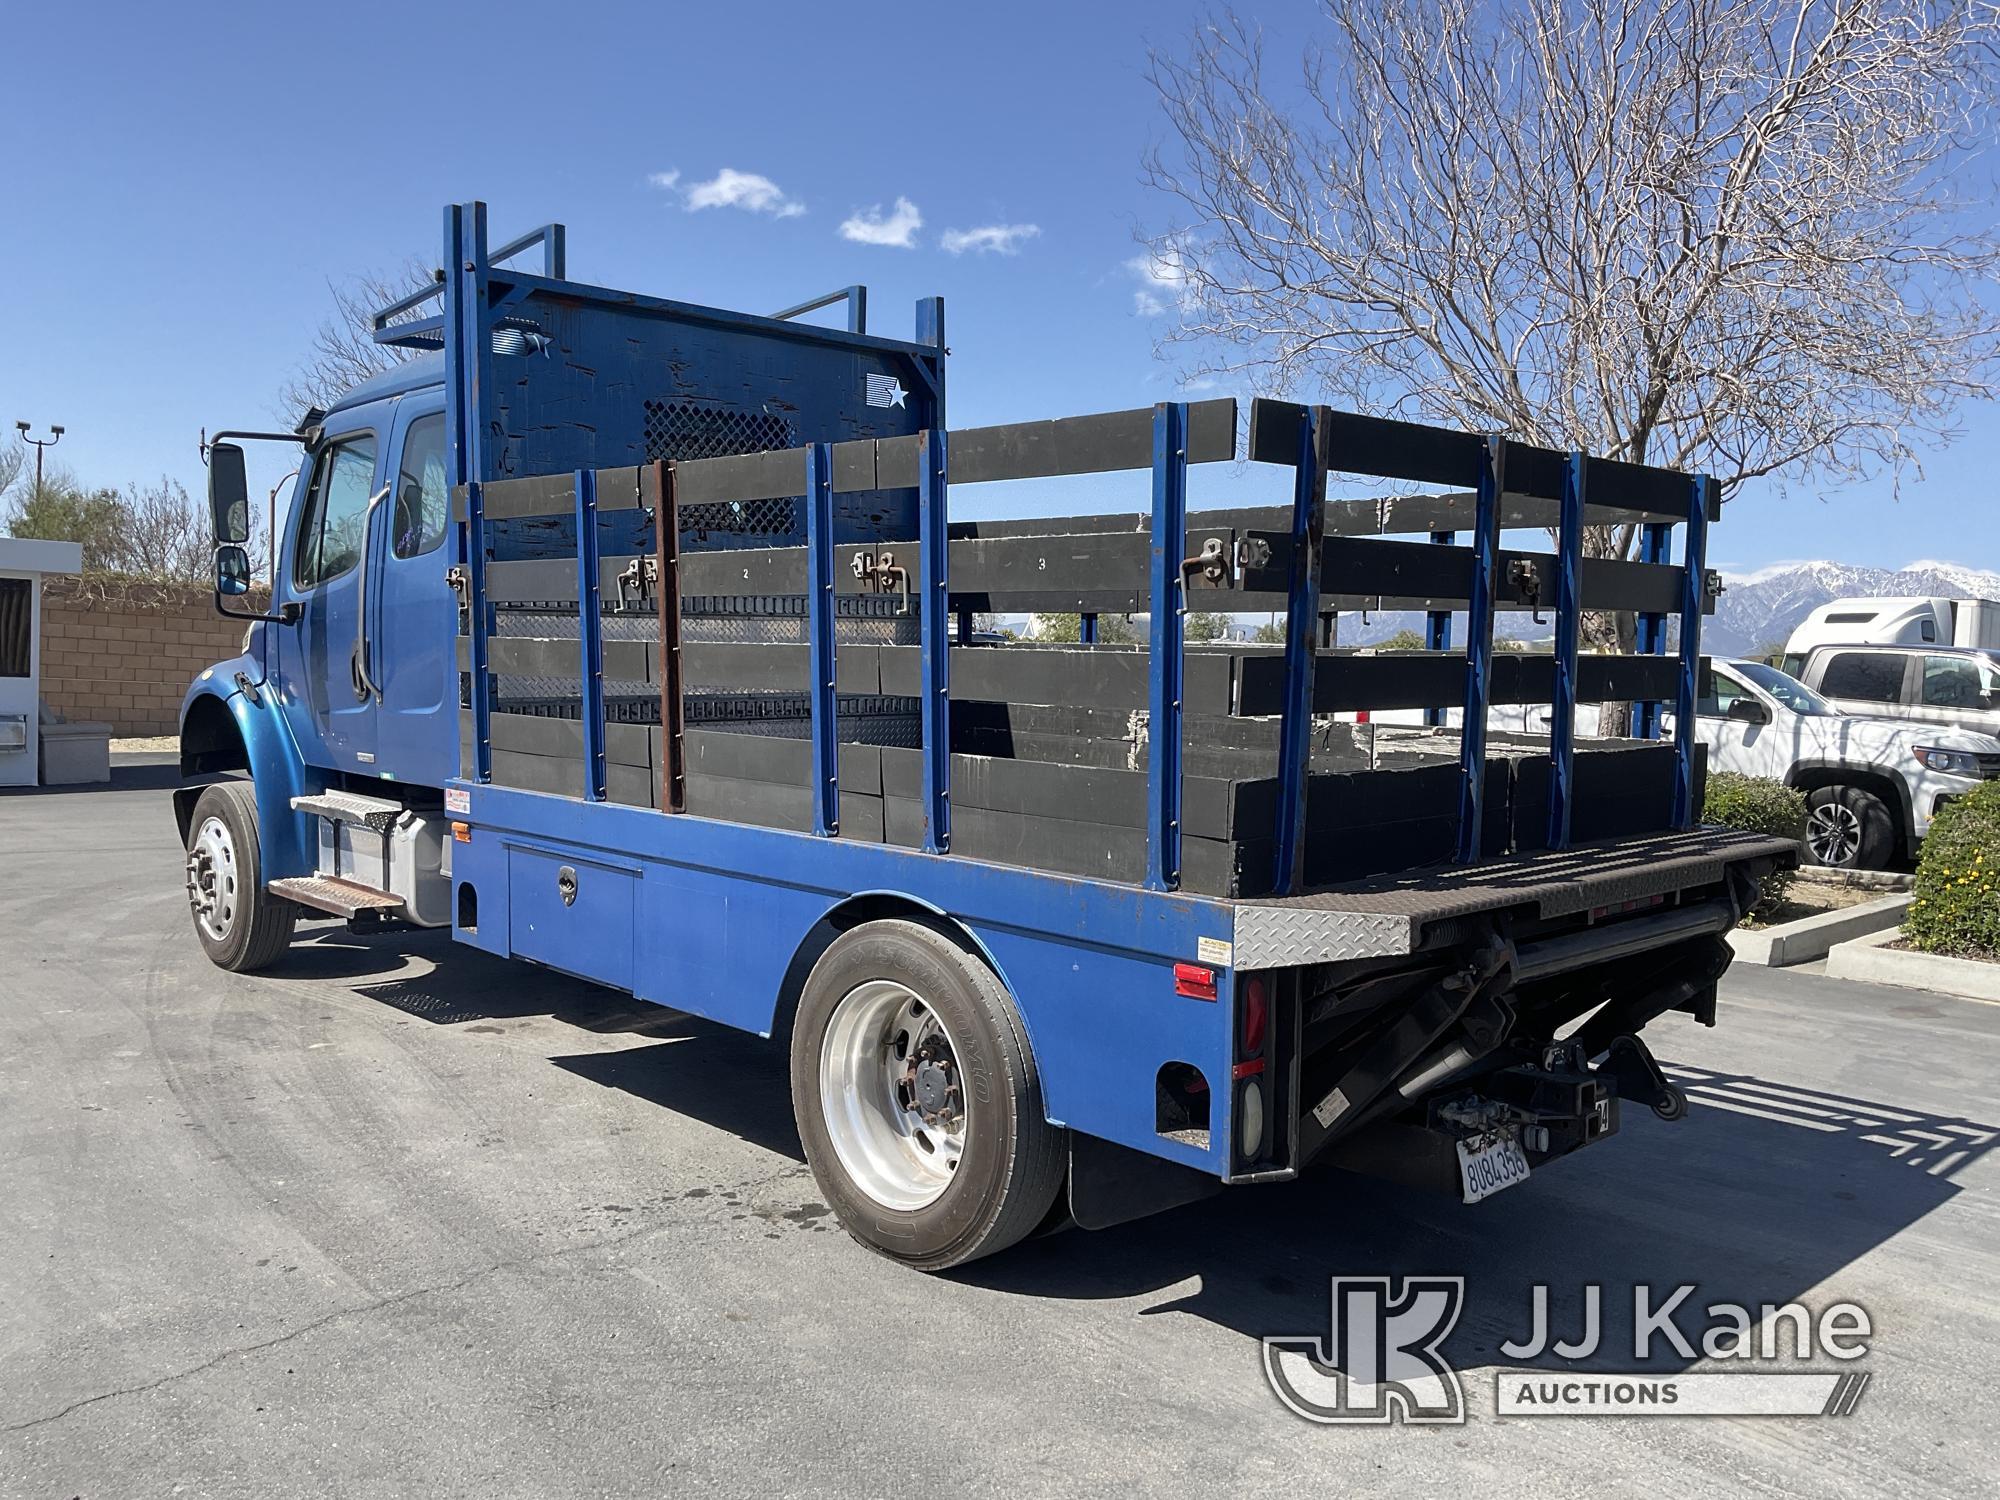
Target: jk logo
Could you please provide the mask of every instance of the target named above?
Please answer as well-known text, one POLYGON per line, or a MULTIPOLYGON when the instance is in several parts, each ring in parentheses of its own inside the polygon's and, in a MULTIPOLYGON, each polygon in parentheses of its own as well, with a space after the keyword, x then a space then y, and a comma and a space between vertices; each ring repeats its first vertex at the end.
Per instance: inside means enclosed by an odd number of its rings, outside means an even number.
POLYGON ((1387 1277, 1333 1278, 1331 1285, 1331 1323, 1327 1340, 1309 1336, 1267 1338, 1262 1342, 1265 1374, 1276 1395, 1291 1411, 1310 1421, 1330 1424, 1463 1423, 1466 1415, 1459 1377, 1438 1352, 1460 1317, 1464 1299, 1464 1277, 1405 1277, 1396 1296, 1387 1277))

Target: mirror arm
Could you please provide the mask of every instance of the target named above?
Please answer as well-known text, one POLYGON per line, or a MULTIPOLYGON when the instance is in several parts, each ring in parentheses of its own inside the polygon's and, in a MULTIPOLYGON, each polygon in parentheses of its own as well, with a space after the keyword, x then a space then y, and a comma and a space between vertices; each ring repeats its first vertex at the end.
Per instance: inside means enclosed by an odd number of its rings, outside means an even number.
POLYGON ((200 446, 202 459, 206 463, 208 449, 217 443, 232 440, 274 441, 308 444, 308 434, 299 432, 285 433, 273 432, 224 430, 205 437, 200 446))
POLYGON ((218 591, 213 596, 216 613, 224 618, 238 621, 273 623, 289 625, 296 622, 303 615, 303 605, 297 601, 285 601, 275 613, 236 612, 224 607, 222 594, 218 591))

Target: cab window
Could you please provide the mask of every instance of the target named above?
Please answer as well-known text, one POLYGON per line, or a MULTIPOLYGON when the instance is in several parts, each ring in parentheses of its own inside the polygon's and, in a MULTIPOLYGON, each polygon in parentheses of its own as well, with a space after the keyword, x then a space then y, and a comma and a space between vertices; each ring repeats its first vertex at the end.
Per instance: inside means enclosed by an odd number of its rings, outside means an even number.
POLYGON ((441 542, 446 527, 448 490, 445 475, 445 418, 441 412, 415 420, 407 430, 399 467, 392 532, 394 556, 407 559, 429 551, 441 542))
POLYGON ((1729 716, 1732 705, 1740 698, 1748 696, 1742 685, 1721 672, 1710 670, 1711 683, 1709 692, 1697 700, 1696 711, 1699 717, 1725 718, 1729 716))
POLYGON ((1904 675, 1904 659, 1894 654, 1847 652, 1835 655, 1827 664, 1819 686, 1820 693, 1832 698, 1887 703, 1897 702, 1901 698, 1904 675))
POLYGON ((319 454, 301 521, 294 571, 296 586, 306 590, 346 573, 358 563, 364 541, 368 502, 371 496, 377 448, 373 434, 362 434, 334 443, 319 454))

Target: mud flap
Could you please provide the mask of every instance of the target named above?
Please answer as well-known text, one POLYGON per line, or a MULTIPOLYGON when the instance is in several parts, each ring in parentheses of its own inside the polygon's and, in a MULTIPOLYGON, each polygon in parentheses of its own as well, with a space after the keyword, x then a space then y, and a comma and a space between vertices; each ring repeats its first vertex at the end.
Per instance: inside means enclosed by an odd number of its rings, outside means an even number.
POLYGON ((1128 1222, 1205 1198, 1221 1191, 1223 1184, 1217 1176, 1111 1142, 1070 1132, 1069 1209, 1079 1228, 1100 1229, 1128 1222))

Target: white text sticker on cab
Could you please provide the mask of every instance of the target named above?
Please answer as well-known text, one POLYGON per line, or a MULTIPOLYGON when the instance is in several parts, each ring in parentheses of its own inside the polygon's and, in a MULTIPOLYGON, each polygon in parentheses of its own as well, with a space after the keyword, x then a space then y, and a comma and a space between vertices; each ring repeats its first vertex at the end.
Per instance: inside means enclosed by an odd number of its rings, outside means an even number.
POLYGON ((463 788, 446 788, 444 796, 445 809, 449 814, 470 815, 470 791, 463 788))
POLYGON ((1199 963, 1227 968, 1233 965, 1233 946, 1231 942, 1207 937, 1199 937, 1197 947, 1197 956, 1199 963))

